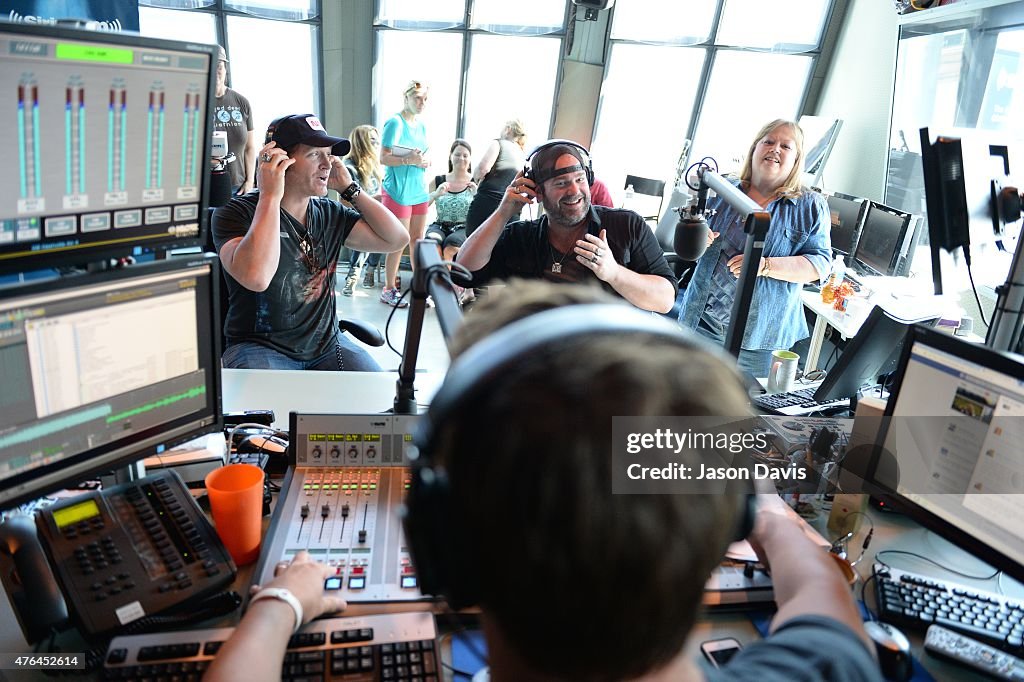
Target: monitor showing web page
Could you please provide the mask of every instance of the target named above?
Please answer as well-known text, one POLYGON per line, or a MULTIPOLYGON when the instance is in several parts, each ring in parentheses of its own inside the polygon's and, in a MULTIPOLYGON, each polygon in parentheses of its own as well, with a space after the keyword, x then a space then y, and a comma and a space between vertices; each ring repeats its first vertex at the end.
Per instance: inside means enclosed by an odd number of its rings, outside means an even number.
POLYGON ((921 327, 915 328, 902 360, 902 376, 890 399, 883 436, 884 451, 892 454, 899 471, 891 470, 877 482, 897 493, 899 501, 928 526, 1019 577, 1024 567, 1024 478, 1024 367, 1019 359, 921 327))

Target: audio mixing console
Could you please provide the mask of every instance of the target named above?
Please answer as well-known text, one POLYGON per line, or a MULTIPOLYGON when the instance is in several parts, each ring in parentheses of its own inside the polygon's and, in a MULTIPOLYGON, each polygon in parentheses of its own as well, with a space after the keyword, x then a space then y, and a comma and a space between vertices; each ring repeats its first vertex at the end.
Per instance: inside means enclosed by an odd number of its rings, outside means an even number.
POLYGON ((283 485, 254 576, 257 583, 264 584, 273 578, 275 567, 305 549, 314 559, 334 567, 334 573, 325 583, 325 592, 345 598, 349 604, 426 601, 418 588, 418 581, 408 553, 398 511, 410 482, 408 450, 416 417, 406 415, 290 414, 290 457, 292 465, 283 485))

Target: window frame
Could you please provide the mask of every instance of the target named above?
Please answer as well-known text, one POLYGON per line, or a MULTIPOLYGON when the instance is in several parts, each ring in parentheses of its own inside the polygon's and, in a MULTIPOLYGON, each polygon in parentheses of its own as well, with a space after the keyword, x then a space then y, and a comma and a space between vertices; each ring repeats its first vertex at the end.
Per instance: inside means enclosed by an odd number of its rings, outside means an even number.
MULTIPOLYGON (((311 83, 313 90, 313 100, 317 105, 317 114, 323 116, 325 105, 323 30, 322 20, 323 12, 323 0, 314 0, 316 7, 316 16, 310 19, 298 20, 275 18, 271 13, 267 15, 251 14, 227 6, 227 0, 212 0, 210 5, 202 7, 174 7, 165 2, 141 6, 150 6, 155 8, 183 12, 209 14, 213 15, 218 43, 223 46, 228 55, 232 54, 228 38, 227 23, 227 16, 259 19, 269 21, 280 21, 292 24, 306 24, 316 27, 315 38, 312 45, 315 59, 314 69, 315 73, 311 83)), ((227 85, 232 87, 231 73, 229 68, 227 85)), ((262 135, 257 136, 262 140, 262 135)))
MULTIPOLYGON (((692 142, 701 123, 704 102, 709 90, 710 80, 718 55, 724 52, 740 52, 773 53, 772 51, 759 48, 747 48, 719 43, 717 39, 722 18, 725 0, 717 0, 707 42, 681 45, 673 42, 655 41, 646 41, 635 39, 611 38, 616 6, 610 9, 608 38, 606 42, 608 57, 603 64, 602 85, 607 80, 613 45, 624 44, 647 46, 657 45, 685 49, 704 49, 706 54, 690 114, 690 121, 683 138, 692 142)), ((828 58, 829 44, 829 35, 834 18, 842 16, 838 11, 839 0, 829 0, 816 49, 790 53, 810 57, 810 66, 797 108, 797 119, 803 115, 815 85, 814 79, 822 60, 828 58)), ((595 139, 601 123, 602 110, 605 104, 603 91, 599 97, 594 124, 595 139)), ((693 145, 686 152, 682 163, 684 169, 692 162, 693 145)), ((666 191, 671 192, 671 183, 666 183, 666 191)))
MULTIPOLYGON (((560 94, 565 56, 565 39, 570 30, 569 22, 575 20, 575 6, 571 0, 567 0, 561 30, 542 34, 528 34, 518 35, 498 33, 477 28, 471 28, 473 24, 473 14, 477 0, 465 0, 465 12, 461 25, 443 28, 424 28, 418 32, 458 34, 462 37, 462 58, 458 89, 458 99, 456 110, 455 137, 463 137, 466 130, 466 120, 467 84, 472 55, 473 37, 478 35, 487 36, 497 35, 528 38, 539 37, 558 37, 560 57, 557 62, 554 91, 551 96, 553 104, 547 127, 543 139, 547 140, 554 125, 557 113, 557 102, 560 94)), ((395 28, 378 22, 377 18, 380 12, 380 0, 374 0, 372 31, 372 48, 375 61, 380 49, 380 35, 384 32, 406 32, 416 30, 409 28, 395 28)), ((376 70, 371 77, 371 121, 384 121, 391 112, 382 110, 382 106, 377 97, 376 70)))

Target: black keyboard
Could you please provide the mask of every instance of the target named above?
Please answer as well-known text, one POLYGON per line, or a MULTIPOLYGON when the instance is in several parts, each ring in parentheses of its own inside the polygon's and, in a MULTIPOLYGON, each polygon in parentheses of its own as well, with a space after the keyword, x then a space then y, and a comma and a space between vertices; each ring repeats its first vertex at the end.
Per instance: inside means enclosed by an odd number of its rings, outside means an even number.
POLYGON ((896 569, 876 563, 874 569, 879 620, 923 631, 934 623, 1020 657, 1024 651, 1022 640, 1024 633, 1024 602, 993 593, 896 569))
MULTIPOLYGON (((291 638, 282 667, 281 680, 343 680, 347 682, 375 682, 379 680, 418 680, 422 682, 436 682, 441 679, 440 663, 433 615, 429 611, 317 620, 305 626, 291 638)), ((104 679, 128 680, 147 679, 200 680, 220 648, 235 629, 230 627, 116 637, 110 644, 104 662, 104 679)))
POLYGON ((755 407, 763 411, 772 413, 793 415, 800 414, 807 414, 819 410, 849 405, 849 399, 838 399, 819 403, 812 398, 818 387, 815 386, 782 393, 755 395, 751 399, 755 407))

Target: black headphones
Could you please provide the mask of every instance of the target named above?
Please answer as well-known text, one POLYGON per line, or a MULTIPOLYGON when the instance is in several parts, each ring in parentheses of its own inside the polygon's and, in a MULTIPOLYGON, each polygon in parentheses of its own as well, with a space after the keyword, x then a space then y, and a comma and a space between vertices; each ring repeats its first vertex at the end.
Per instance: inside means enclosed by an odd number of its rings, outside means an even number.
MULTIPOLYGON (((642 332, 675 343, 684 350, 701 349, 726 358, 721 349, 697 337, 684 334, 675 324, 633 308, 611 304, 569 305, 534 314, 512 323, 472 346, 452 364, 426 415, 419 420, 414 438, 417 455, 413 465, 411 486, 406 496, 403 518, 405 534, 422 593, 444 597, 454 610, 480 603, 482 581, 488 579, 474 569, 474 542, 469 538, 454 509, 448 476, 444 467, 435 464, 438 434, 445 423, 459 416, 465 406, 496 390, 503 376, 514 374, 524 359, 561 342, 642 332)), ((753 528, 757 497, 753 493, 740 495, 741 508, 735 539, 745 539, 753 528)))
POLYGON ((289 117, 285 116, 273 120, 269 125, 266 132, 264 143, 266 145, 273 141, 275 132, 281 121, 289 117))
MULTIPOLYGON (((553 139, 534 148, 526 158, 528 165, 538 153, 546 149, 559 145, 563 145, 571 147, 578 151, 582 157, 582 165, 587 179, 588 185, 592 185, 594 180, 594 174, 591 156, 586 148, 579 144, 573 141, 564 139, 553 139)), ((524 177, 537 183, 536 173, 532 167, 524 171, 524 177)))

